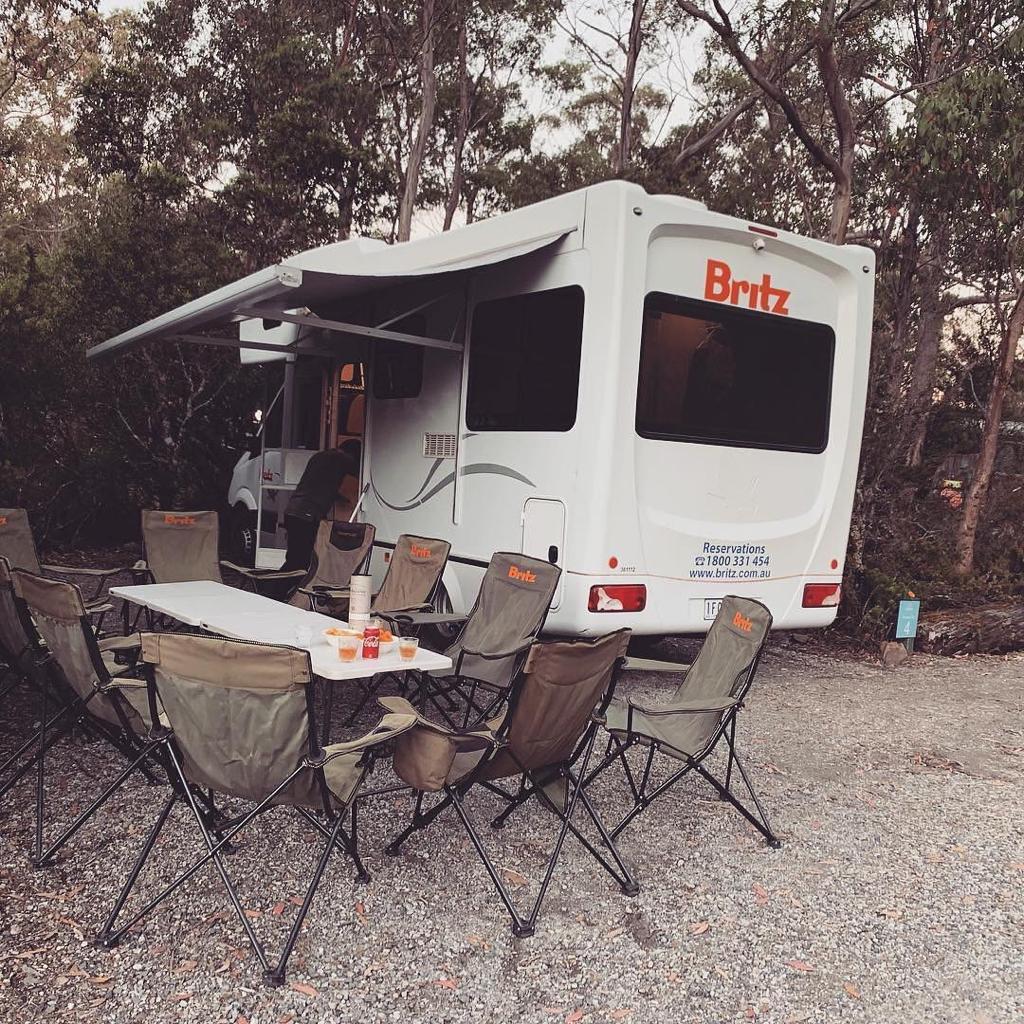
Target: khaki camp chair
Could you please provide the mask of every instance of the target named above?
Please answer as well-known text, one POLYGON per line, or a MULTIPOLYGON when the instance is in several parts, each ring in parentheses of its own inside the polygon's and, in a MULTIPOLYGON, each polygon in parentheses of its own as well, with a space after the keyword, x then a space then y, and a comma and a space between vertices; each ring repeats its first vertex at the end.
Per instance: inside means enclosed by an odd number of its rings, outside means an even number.
POLYGON ((454 673, 446 679, 436 679, 419 674, 421 701, 430 701, 450 725, 456 724, 451 716, 453 694, 465 700, 464 727, 474 718, 485 719, 505 698, 507 689, 516 675, 530 646, 542 629, 561 574, 559 566, 521 554, 499 552, 492 556, 474 604, 458 637, 443 653, 453 661, 454 673), (484 693, 484 704, 477 704, 478 690, 484 693))
POLYGON ((203 581, 223 582, 219 554, 219 517, 215 511, 187 511, 143 510, 141 516, 144 558, 133 568, 142 578, 140 582, 166 583, 203 581))
POLYGON ((448 560, 451 544, 443 540, 410 535, 400 535, 396 542, 382 584, 372 601, 371 614, 397 623, 409 621, 408 614, 430 609, 448 560))
POLYGON ((5 557, 13 569, 21 569, 36 575, 55 575, 93 578, 96 583, 95 592, 85 600, 90 614, 99 616, 98 624, 102 624, 102 616, 111 609, 103 592, 109 577, 127 569, 123 567, 97 569, 40 563, 33 535, 26 510, 21 508, 0 509, 0 556, 5 557))
POLYGON ((98 639, 89 620, 88 610, 80 590, 73 584, 52 580, 20 570, 12 570, 15 597, 29 612, 21 617, 26 630, 32 629, 33 671, 41 701, 38 735, 30 756, 0 788, 1 798, 35 765, 37 772, 35 844, 31 860, 38 866, 51 864, 56 854, 136 770, 153 782, 158 780, 149 770, 155 745, 148 739, 149 723, 145 684, 130 677, 133 667, 118 664, 117 654, 130 658, 138 650, 139 636, 98 639), (45 813, 45 764, 47 752, 78 723, 90 734, 106 739, 129 764, 44 851, 43 832, 45 813), (54 701, 54 683, 63 695, 54 701), (51 715, 55 702, 59 709, 51 715))
MULTIPOLYGON (((511 917, 513 934, 520 937, 532 934, 565 839, 570 832, 629 896, 640 891, 579 781, 586 772, 604 710, 612 696, 631 632, 626 628, 593 641, 538 643, 532 646, 520 677, 512 686, 507 713, 482 728, 453 730, 419 717, 416 727, 398 739, 394 755, 394 771, 418 793, 412 822, 385 850, 393 856, 413 833, 429 826, 446 807, 453 805, 511 917), (533 798, 562 822, 545 869, 541 886, 527 917, 520 915, 486 852, 465 806, 465 796, 474 784, 485 786, 509 804, 491 825, 500 829, 509 815, 533 798), (572 819, 579 803, 597 830, 612 863, 576 826, 572 819), (519 792, 509 793, 494 784, 497 779, 520 778, 519 792), (426 792, 444 792, 443 798, 424 814, 422 804, 426 792)), ((412 707, 401 697, 382 698, 380 703, 392 713, 412 713, 412 707)))
MULTIPOLYGON (((750 688, 772 624, 771 612, 761 603, 748 598, 726 596, 695 662, 687 669, 673 696, 663 705, 647 705, 631 699, 617 699, 608 707, 606 726, 610 737, 608 754, 585 780, 585 786, 614 762, 620 762, 635 804, 611 832, 615 837, 654 800, 692 770, 705 779, 761 833, 772 848, 780 845, 736 750, 736 721, 750 688), (724 783, 705 766, 705 761, 724 737, 729 752, 724 783), (658 753, 681 765, 668 779, 651 788, 651 769, 658 753), (627 760, 626 753, 637 744, 649 748, 639 783, 627 760), (732 793, 732 773, 735 766, 756 808, 756 816, 732 793)), ((627 670, 670 672, 680 668, 664 662, 626 662, 627 670)))
POLYGON ((170 727, 160 731, 173 791, 160 810, 121 893, 96 941, 109 948, 117 944, 126 932, 212 859, 269 984, 283 984, 286 964, 332 852, 345 852, 353 859, 361 881, 369 878, 357 853, 356 809, 359 789, 381 746, 415 724, 415 715, 387 714, 375 729, 358 739, 321 748, 314 718, 309 653, 304 650, 203 636, 143 633, 141 640, 151 705, 161 700, 170 727), (256 817, 280 805, 292 806, 325 841, 308 889, 277 963, 272 967, 230 880, 222 855, 233 836, 250 826, 256 817), (115 924, 174 806, 185 802, 197 823, 208 852, 115 930, 115 924), (196 799, 198 787, 255 803, 216 842, 196 799), (351 820, 350 834, 343 826, 351 820))
POLYGON ((375 537, 375 527, 367 523, 321 520, 315 540, 310 568, 301 580, 289 601, 292 605, 341 617, 347 610, 351 576, 361 570, 368 560, 375 537))

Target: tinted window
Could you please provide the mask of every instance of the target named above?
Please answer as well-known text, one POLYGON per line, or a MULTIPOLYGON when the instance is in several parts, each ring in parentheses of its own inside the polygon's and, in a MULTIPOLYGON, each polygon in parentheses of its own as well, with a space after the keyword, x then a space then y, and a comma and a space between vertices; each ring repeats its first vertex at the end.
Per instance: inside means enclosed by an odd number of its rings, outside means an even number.
MULTIPOLYGON (((372 371, 373 395, 381 399, 417 398, 422 388, 423 366, 423 346, 387 341, 377 341, 374 346, 374 359, 372 371)), ((390 330, 421 336, 425 336, 426 319, 421 315, 412 315, 389 326, 390 330)))
POLYGON ((822 452, 827 444, 832 367, 835 339, 832 329, 824 325, 679 298, 662 293, 651 293, 646 297, 637 396, 636 429, 643 437, 806 452, 822 452))
POLYGON ((573 286, 482 302, 475 307, 470 343, 466 422, 470 430, 568 431, 576 420, 583 322, 584 296, 581 287, 573 286))

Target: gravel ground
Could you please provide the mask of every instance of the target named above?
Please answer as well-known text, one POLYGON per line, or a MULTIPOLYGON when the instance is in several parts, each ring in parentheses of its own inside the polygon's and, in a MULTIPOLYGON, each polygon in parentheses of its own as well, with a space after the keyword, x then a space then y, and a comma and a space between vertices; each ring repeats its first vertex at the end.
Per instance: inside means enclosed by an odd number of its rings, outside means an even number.
MULTIPOLYGON (((289 966, 289 986, 267 990, 211 867, 109 953, 90 944, 153 815, 159 793, 137 780, 83 831, 50 870, 34 871, 25 858, 31 840, 30 787, 23 785, 0 805, 0 1021, 220 1022, 537 1021, 551 1024, 614 1021, 849 1021, 990 1024, 1024 1020, 1024 721, 1024 655, 949 660, 917 656, 896 672, 779 637, 770 648, 740 726, 748 764, 784 844, 773 851, 699 780, 684 783, 638 818, 620 839, 620 851, 640 876, 640 896, 624 898, 575 844, 567 843, 535 938, 517 940, 458 822, 449 812, 392 860, 381 853, 387 838, 405 823, 410 800, 393 796, 364 805, 361 839, 372 881, 357 885, 347 862, 334 859, 289 966)), ((259 934, 281 940, 316 856, 308 832, 290 812, 278 812, 247 832, 228 864, 259 934)), ((538 884, 553 820, 534 807, 485 838, 520 901, 538 884)), ((56 817, 65 821, 116 763, 99 743, 66 742, 57 749, 47 794, 56 817)), ((202 841, 177 810, 157 848, 146 890, 192 859, 202 841)), ((619 780, 609 772, 595 788, 595 799, 610 819, 625 806, 619 780)), ((8 750, 31 711, 14 703, 0 724, 0 750, 8 750)), ((626 676, 624 692, 652 696, 669 685, 626 676)), ((493 796, 478 793, 470 805, 481 824, 499 808, 493 796)))

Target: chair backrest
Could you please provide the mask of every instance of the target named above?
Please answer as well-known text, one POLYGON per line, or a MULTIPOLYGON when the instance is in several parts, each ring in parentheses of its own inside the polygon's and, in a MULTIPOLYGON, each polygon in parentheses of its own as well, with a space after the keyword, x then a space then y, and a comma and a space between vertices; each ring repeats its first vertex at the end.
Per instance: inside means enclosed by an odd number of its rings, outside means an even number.
POLYGON ((617 661, 625 656, 631 633, 630 629, 621 629, 593 640, 538 642, 530 649, 516 693, 506 736, 507 746, 501 748, 485 769, 482 777, 490 779, 516 775, 570 762, 591 722, 594 709, 610 699, 617 661))
POLYGON ((446 652, 463 675, 483 680, 497 686, 509 686, 517 661, 516 657, 487 660, 467 654, 458 662, 463 650, 496 653, 515 650, 537 636, 543 625, 561 573, 559 566, 521 554, 498 552, 493 555, 484 577, 475 603, 459 636, 446 652))
POLYGON ((31 638, 26 632, 23 620, 18 608, 15 595, 11 564, 6 557, 0 556, 0 659, 10 666, 15 666, 31 642, 31 638))
MULTIPOLYGON (((322 520, 317 530, 309 572, 298 586, 308 588, 320 585, 341 588, 348 586, 352 575, 363 565, 373 544, 375 533, 374 525, 367 523, 351 523, 322 520)), ((308 599, 296 591, 289 603, 301 607, 308 607, 308 599)))
MULTIPOLYGON (((25 602, 39 635, 56 662, 63 678, 76 696, 85 699, 94 694, 97 684, 106 684, 110 676, 101 657, 80 589, 72 583, 49 579, 14 568, 12 575, 16 597, 25 602)), ((120 729, 123 723, 109 697, 100 693, 92 697, 87 706, 88 712, 120 729)))
POLYGON ((31 530, 26 510, 22 508, 0 509, 0 556, 6 557, 12 568, 22 569, 38 575, 41 570, 37 551, 31 530))
POLYGON ((385 577, 373 603, 374 611, 386 612, 412 608, 428 603, 433 596, 446 564, 451 546, 447 541, 410 535, 401 535, 396 542, 385 577))
POLYGON ((156 688, 183 758, 183 770, 189 782, 248 800, 262 800, 295 771, 309 750, 310 724, 305 692, 312 675, 308 652, 290 647, 255 644, 215 637, 170 633, 143 633, 141 639, 143 662, 153 667, 156 688))
POLYGON ((189 582, 207 580, 222 582, 219 560, 219 522, 217 513, 213 511, 186 512, 159 510, 144 510, 141 515, 142 531, 145 558, 155 583, 189 582))
POLYGON ((754 670, 772 625, 772 615, 767 607, 754 599, 728 595, 724 600, 696 658, 676 691, 673 700, 690 700, 698 698, 716 699, 730 697, 742 697, 751 684, 754 670))

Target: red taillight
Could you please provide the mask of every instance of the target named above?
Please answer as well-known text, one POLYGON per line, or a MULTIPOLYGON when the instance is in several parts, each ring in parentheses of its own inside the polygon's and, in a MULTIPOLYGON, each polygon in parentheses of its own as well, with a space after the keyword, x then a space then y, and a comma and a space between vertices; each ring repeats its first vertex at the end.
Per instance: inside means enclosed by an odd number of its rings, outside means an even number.
POLYGON ((612 585, 595 586, 590 589, 588 608, 589 612, 638 612, 644 610, 646 603, 646 586, 642 584, 612 585))
POLYGON ((825 608, 838 606, 840 602, 841 590, 841 584, 812 583, 804 586, 802 605, 805 608, 825 608))

